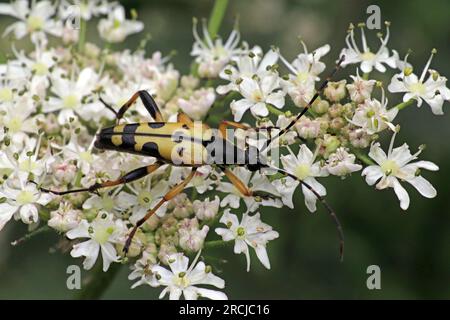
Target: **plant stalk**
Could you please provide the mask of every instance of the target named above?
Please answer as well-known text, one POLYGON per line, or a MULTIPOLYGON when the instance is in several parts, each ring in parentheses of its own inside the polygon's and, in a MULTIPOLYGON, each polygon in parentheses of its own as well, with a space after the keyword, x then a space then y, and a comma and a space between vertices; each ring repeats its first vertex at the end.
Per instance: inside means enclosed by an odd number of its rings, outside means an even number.
POLYGON ((215 38, 216 37, 219 30, 226 10, 228 5, 228 0, 216 0, 214 6, 212 10, 208 24, 208 31, 209 33, 211 38, 215 38))

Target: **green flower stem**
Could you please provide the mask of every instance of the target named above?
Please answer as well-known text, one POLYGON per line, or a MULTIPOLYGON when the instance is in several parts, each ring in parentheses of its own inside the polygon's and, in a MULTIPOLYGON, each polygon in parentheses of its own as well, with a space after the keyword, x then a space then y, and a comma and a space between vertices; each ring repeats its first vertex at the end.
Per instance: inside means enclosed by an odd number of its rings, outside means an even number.
POLYGON ((198 195, 197 189, 194 187, 192 187, 191 200, 190 198, 191 202, 195 202, 193 201, 196 200, 198 195))
POLYGON ((363 153, 362 153, 360 149, 352 148, 351 147, 351 152, 354 153, 357 158, 362 162, 367 165, 374 165, 375 163, 370 157, 363 153))
POLYGON ((112 263, 109 268, 107 272, 103 272, 102 267, 103 265, 101 261, 98 261, 94 267, 94 268, 89 274, 86 283, 82 283, 82 287, 80 291, 76 294, 75 299, 80 300, 88 300, 99 299, 104 293, 109 286, 110 286, 122 265, 119 263, 112 263))
POLYGON ((401 110, 411 105, 412 105, 415 100, 413 99, 409 99, 408 101, 400 103, 393 108, 398 108, 396 109, 401 110))
POLYGON ((80 27, 78 45, 78 50, 79 52, 83 52, 85 44, 86 38, 86 34, 87 24, 86 20, 85 20, 81 18, 80 21, 80 27))
POLYGON ((81 170, 79 170, 76 175, 75 178, 74 186, 75 185, 77 187, 81 187, 81 184, 82 174, 81 170))
POLYGON ((212 38, 216 37, 217 34, 219 30, 226 10, 228 5, 228 0, 216 0, 213 8, 211 13, 208 25, 208 31, 211 37, 212 38))
POLYGON ((215 240, 211 241, 208 241, 204 243, 204 248, 212 248, 223 247, 228 245, 232 243, 234 241, 232 241, 215 240))
POLYGON ((286 114, 280 110, 269 104, 266 104, 266 106, 270 113, 271 113, 278 116, 286 114))
POLYGON ((47 232, 51 230, 49 226, 47 225, 45 225, 41 227, 36 229, 33 231, 28 233, 24 236, 21 238, 16 240, 11 243, 12 246, 16 246, 21 244, 29 240, 39 234, 47 232))

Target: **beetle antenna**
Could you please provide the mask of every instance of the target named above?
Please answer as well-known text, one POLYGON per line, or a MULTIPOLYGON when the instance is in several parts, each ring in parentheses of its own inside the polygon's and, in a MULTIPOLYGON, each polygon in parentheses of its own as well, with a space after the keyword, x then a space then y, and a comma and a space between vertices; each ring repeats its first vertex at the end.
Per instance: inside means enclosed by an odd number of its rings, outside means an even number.
POLYGON ((103 105, 109 110, 114 113, 115 116, 118 117, 118 112, 112 108, 112 106, 104 101, 102 97, 99 97, 100 103, 101 101, 103 105))
POLYGON ((265 150, 274 140, 285 134, 288 130, 292 128, 299 119, 303 116, 316 100, 322 92, 325 89, 329 82, 334 76, 340 68, 342 63, 345 59, 345 55, 342 55, 335 67, 331 73, 323 82, 319 88, 311 99, 301 112, 297 115, 295 119, 293 120, 284 128, 277 134, 273 137, 268 139, 267 142, 262 149, 261 152, 265 150))
POLYGON ((338 234, 339 240, 339 254, 341 262, 343 261, 344 253, 344 236, 343 229, 339 220, 334 210, 326 201, 312 186, 296 176, 280 168, 270 166, 267 167, 274 170, 284 175, 288 176, 299 182, 304 186, 310 190, 322 204, 325 208, 329 214, 336 226, 338 234))

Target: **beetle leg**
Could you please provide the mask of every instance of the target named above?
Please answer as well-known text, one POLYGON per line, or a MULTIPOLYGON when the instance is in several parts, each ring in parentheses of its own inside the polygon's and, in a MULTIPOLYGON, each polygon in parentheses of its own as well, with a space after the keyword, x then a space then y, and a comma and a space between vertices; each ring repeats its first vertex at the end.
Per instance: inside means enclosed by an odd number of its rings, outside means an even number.
POLYGON ((253 194, 252 190, 229 169, 227 168, 221 167, 221 168, 227 177, 230 181, 239 191, 242 195, 247 196, 253 196, 253 194))
POLYGON ((247 130, 251 129, 251 127, 247 125, 240 123, 231 121, 223 120, 219 125, 219 129, 218 129, 222 136, 222 139, 226 140, 227 138, 227 127, 231 127, 247 130))
POLYGON ((124 115, 127 110, 135 103, 138 98, 140 98, 144 105, 144 106, 152 118, 157 122, 164 122, 164 118, 152 96, 145 90, 140 90, 135 93, 117 112, 109 105, 101 99, 100 100, 108 109, 113 111, 115 114, 118 122, 124 115))
POLYGON ((132 171, 115 180, 109 180, 102 183, 97 183, 87 188, 74 189, 65 191, 59 191, 42 188, 40 188, 40 191, 57 195, 64 195, 72 193, 83 192, 97 192, 98 189, 102 188, 111 187, 131 182, 141 178, 153 172, 161 166, 161 163, 158 163, 144 167, 139 168, 132 171))
POLYGON ((187 125, 190 126, 194 124, 191 118, 184 113, 183 112, 179 112, 177 116, 177 122, 179 122, 187 125))
POLYGON ((221 168, 227 177, 230 181, 243 196, 250 197, 259 197, 263 199, 269 199, 271 194, 267 192, 261 191, 254 191, 252 190, 230 170, 227 168, 221 167, 221 168))
POLYGON ((147 213, 143 218, 139 220, 133 228, 128 237, 124 246, 123 251, 126 255, 127 254, 129 247, 136 232, 139 227, 143 224, 166 202, 172 199, 183 191, 186 186, 191 180, 194 176, 196 172, 197 168, 193 168, 191 172, 183 181, 176 185, 166 193, 162 199, 150 210, 147 213))

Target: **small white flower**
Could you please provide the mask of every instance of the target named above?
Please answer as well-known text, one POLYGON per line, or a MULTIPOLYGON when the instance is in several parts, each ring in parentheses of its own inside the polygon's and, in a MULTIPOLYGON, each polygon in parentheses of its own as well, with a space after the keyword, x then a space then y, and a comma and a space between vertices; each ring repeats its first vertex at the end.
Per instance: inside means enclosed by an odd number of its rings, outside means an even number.
POLYGON ((375 99, 366 99, 363 104, 359 104, 355 111, 354 115, 352 119, 348 121, 354 125, 363 128, 370 135, 380 132, 384 130, 389 127, 390 129, 394 131, 395 127, 392 122, 398 113, 399 110, 396 108, 386 109, 388 101, 385 98, 383 92, 383 97, 381 102, 375 99))
POLYGON ((40 150, 40 143, 41 139, 40 138, 36 144, 35 139, 29 140, 23 147, 20 153, 15 153, 9 148, 0 154, 0 169, 8 169, 13 171, 15 177, 17 177, 22 184, 26 184, 31 173, 34 177, 34 179, 38 181, 45 172, 50 164, 54 161, 54 157, 50 155, 49 151, 46 152, 43 157, 38 158, 40 150))
POLYGON ((202 27, 203 41, 200 37, 197 31, 197 21, 194 19, 193 28, 193 33, 195 41, 191 53, 192 56, 196 57, 195 61, 199 64, 198 71, 200 77, 213 78, 217 77, 223 69, 235 56, 239 55, 243 51, 239 47, 240 35, 238 30, 234 28, 226 42, 224 44, 220 36, 213 41, 210 36, 205 23, 204 22, 202 27))
POLYGON ((223 241, 235 241, 234 252, 237 254, 244 253, 247 261, 247 271, 250 271, 250 259, 249 246, 254 249, 259 260, 268 269, 270 269, 270 262, 267 253, 266 245, 270 241, 275 239, 279 236, 278 232, 272 230, 272 227, 262 222, 258 213, 252 216, 246 213, 244 214, 240 223, 236 215, 230 213, 230 209, 226 209, 220 221, 221 223, 225 224, 228 228, 216 228, 215 232, 222 237, 223 241))
POLYGON ((77 167, 81 170, 83 174, 88 174, 96 161, 100 156, 93 154, 92 150, 96 139, 95 137, 87 147, 82 145, 78 142, 78 137, 76 134, 72 134, 69 143, 63 146, 53 146, 56 148, 61 149, 65 160, 76 160, 77 167))
POLYGON ((13 145, 22 145, 28 139, 28 135, 31 134, 37 133, 38 129, 35 121, 40 118, 32 115, 36 110, 30 95, 24 95, 16 98, 9 103, 4 103, 0 105, 0 130, 3 131, 7 128, 9 133, 7 133, 13 145))
POLYGON ((243 78, 250 78, 254 76, 262 77, 269 72, 268 69, 276 63, 278 59, 278 53, 273 50, 269 50, 263 57, 262 49, 257 46, 252 49, 248 52, 244 52, 232 60, 237 65, 232 64, 228 65, 220 74, 220 78, 230 81, 227 85, 221 85, 217 87, 217 93, 224 95, 231 91, 239 91, 239 81, 243 78))
POLYGON ((53 72, 51 79, 52 83, 51 90, 55 96, 51 96, 48 102, 43 103, 43 112, 47 113, 50 112, 60 111, 58 115, 58 122, 62 125, 69 121, 70 118, 75 118, 76 113, 86 120, 99 120, 99 112, 103 110, 104 108, 103 104, 97 100, 89 102, 87 99, 91 97, 93 90, 97 84, 99 77, 93 69, 89 68, 84 68, 79 74, 76 80, 74 79, 69 79, 65 76, 63 71, 59 70, 53 72))
POLYGON ((415 187, 422 196, 429 198, 435 197, 437 193, 434 187, 424 178, 420 174, 420 169, 425 169, 433 171, 439 170, 438 166, 431 162, 427 161, 419 161, 411 163, 410 162, 417 159, 423 148, 419 148, 418 152, 412 155, 406 143, 399 147, 393 148, 396 132, 392 136, 387 156, 382 149, 379 143, 372 144, 369 155, 377 164, 366 167, 362 173, 369 185, 374 185, 376 182, 376 188, 380 190, 390 187, 393 188, 400 202, 400 207, 404 210, 408 209, 410 201, 409 196, 405 189, 401 186, 400 181, 406 181, 415 187))
POLYGON ((284 205, 285 205, 292 209, 294 208, 293 199, 293 195, 296 189, 300 182, 290 177, 288 177, 284 178, 278 179, 272 182, 275 187, 281 195, 281 199, 284 205))
MULTIPOLYGON (((188 189, 192 187, 200 194, 204 194, 206 191, 213 190, 216 183, 219 178, 219 174, 210 165, 206 165, 197 169, 195 174, 191 181, 186 187, 185 189, 188 189)), ((169 179, 169 183, 173 185, 179 183, 185 179, 191 172, 191 168, 181 167, 173 167, 169 179)))
POLYGON ((285 101, 285 94, 282 90, 278 90, 280 87, 280 78, 276 72, 271 72, 261 78, 257 77, 247 78, 243 78, 239 85, 239 91, 242 95, 243 99, 237 101, 233 100, 230 105, 231 110, 234 116, 234 121, 240 121, 245 112, 250 109, 253 116, 258 117, 265 117, 269 115, 269 112, 266 104, 270 104, 279 109, 283 108, 285 101))
POLYGON ((127 20, 125 16, 125 10, 121 5, 117 5, 114 9, 110 11, 107 19, 100 19, 98 26, 98 30, 101 37, 107 41, 113 43, 122 42, 128 36, 132 34, 137 33, 143 30, 144 26, 143 22, 132 20, 127 20))
POLYGON ((356 76, 351 75, 350 77, 354 80, 352 84, 347 84, 346 87, 350 95, 351 100, 357 103, 361 103, 370 98, 373 88, 376 82, 375 80, 365 80, 359 76, 358 72, 356 76))
POLYGON ((442 115, 443 113, 442 109, 444 101, 450 98, 448 95, 449 90, 445 85, 447 80, 445 77, 434 74, 435 71, 429 69, 435 51, 433 49, 432 53, 419 78, 409 69, 393 76, 387 90, 394 93, 404 92, 403 101, 405 102, 411 99, 415 99, 419 108, 422 104, 423 99, 431 108, 433 113, 437 115, 442 115), (428 79, 424 80, 428 71, 430 73, 428 79))
POLYGON ((4 226, 12 217, 15 214, 21 219, 23 223, 28 224, 37 223, 39 219, 37 205, 46 205, 51 201, 52 197, 50 194, 42 193, 37 189, 36 185, 32 183, 22 184, 20 188, 15 187, 11 187, 7 181, 3 183, 2 187, 0 190, 0 197, 6 198, 5 202, 0 204, 0 231, 4 226))
POLYGON ((389 56, 389 49, 386 47, 388 42, 390 33, 389 28, 389 23, 386 23, 386 35, 383 39, 380 35, 381 44, 377 51, 371 51, 367 44, 367 42, 364 31, 364 26, 360 26, 361 32, 362 50, 360 50, 355 41, 354 36, 354 28, 351 24, 349 32, 345 40, 348 47, 343 49, 340 56, 345 55, 345 59, 342 63, 343 66, 360 63, 361 70, 365 73, 370 73, 374 68, 380 72, 385 72, 387 68, 383 65, 386 64, 392 68, 396 68, 396 61, 395 56, 389 56))
MULTIPOLYGON (((104 92, 101 95, 102 99, 110 105, 120 107, 124 105, 135 92, 142 90, 146 90, 154 94, 153 90, 148 90, 151 82, 147 81, 142 84, 137 85, 131 80, 127 83, 115 83, 112 79, 108 78, 102 78, 102 87, 104 88, 104 92)), ((138 117, 141 119, 139 120, 129 116, 131 115, 127 113, 124 118, 128 121, 140 121, 144 118, 150 118, 150 117, 141 100, 139 98, 133 106, 138 113, 136 118, 138 117)), ((104 107, 102 116, 110 120, 114 120, 114 114, 105 108, 104 107)))
POLYGON ((154 273, 153 274, 152 269, 156 264, 156 259, 154 255, 146 251, 144 251, 141 258, 138 260, 136 262, 132 268, 133 271, 129 274, 128 279, 133 280, 140 279, 131 286, 132 290, 133 289, 141 285, 146 284, 152 287, 156 287, 159 285, 154 273))
POLYGON ((327 54, 330 50, 330 46, 327 44, 314 50, 313 52, 309 53, 305 43, 301 41, 304 49, 304 53, 299 54, 293 61, 292 63, 289 63, 284 57, 280 55, 280 58, 285 65, 291 73, 289 76, 289 78, 294 85, 303 82, 311 82, 313 83, 321 79, 317 76, 325 70, 326 66, 320 59, 327 54))
POLYGON ((183 98, 178 98, 178 103, 181 110, 188 115, 191 119, 196 120, 202 120, 208 112, 213 104, 215 100, 216 96, 215 97, 214 89, 210 88, 202 88, 194 91, 187 99, 183 98))
POLYGON ((62 19, 66 19, 74 14, 73 8, 76 7, 79 11, 80 16, 82 19, 87 21, 94 17, 101 15, 106 15, 111 9, 112 11, 112 6, 116 5, 114 2, 110 3, 106 0, 92 0, 88 1, 80 0, 62 0, 59 9, 59 14, 62 19))
POLYGON ((290 72, 288 80, 283 80, 282 85, 284 89, 289 95, 297 106, 304 107, 310 100, 313 96, 315 91, 315 82, 320 80, 318 75, 323 72, 326 66, 319 60, 330 51, 330 46, 327 44, 309 53, 305 44, 302 40, 302 44, 304 49, 304 53, 299 54, 293 62, 289 63, 284 57, 280 56, 281 60, 286 66, 290 72))
POLYGON ((61 36, 61 22, 52 19, 56 10, 56 6, 49 1, 31 1, 31 8, 28 0, 17 0, 9 4, 4 3, 0 4, 0 14, 7 15, 20 19, 5 29, 4 36, 12 32, 17 39, 22 39, 26 34, 31 34, 32 40, 45 39, 45 33, 46 33, 56 36, 61 36))
POLYGON ((81 187, 89 187, 96 183, 100 183, 104 182, 108 180, 114 180, 119 178, 121 171, 116 167, 118 163, 112 163, 114 156, 105 156, 105 154, 100 155, 96 154, 91 154, 91 148, 88 146, 87 151, 84 147, 80 150, 84 150, 86 151, 81 151, 77 160, 77 167, 81 168, 82 173, 84 173, 84 167, 89 168, 88 172, 81 178, 81 187))
POLYGON ((331 154, 327 160, 326 167, 329 173, 333 175, 340 176, 344 176, 353 172, 361 170, 362 166, 354 163, 356 158, 354 154, 350 154, 345 148, 341 147, 331 154))
MULTIPOLYGON (((287 127, 293 119, 293 117, 287 117, 283 114, 279 115, 275 125, 273 123, 270 119, 263 119, 263 121, 258 122, 258 131, 253 131, 238 129, 240 130, 235 132, 235 135, 239 142, 237 143, 244 143, 241 145, 245 146, 245 139, 248 139, 248 144, 256 147, 260 150, 267 141, 268 137, 274 137, 280 132, 281 128, 287 127)), ((278 137, 271 141, 270 148, 277 148, 281 145, 290 145, 296 142, 297 134, 294 130, 290 130, 280 137, 278 137)))
POLYGON ((218 212, 220 203, 220 198, 216 195, 213 200, 209 200, 209 198, 207 198, 203 200, 195 200, 193 203, 193 207, 196 217, 200 220, 211 220, 215 218, 218 212))
MULTIPOLYGON (((162 180, 153 186, 152 185, 152 176, 126 185, 130 192, 122 191, 117 195, 117 205, 122 211, 129 210, 131 214, 129 220, 132 224, 136 224, 149 210, 155 207, 169 190, 169 186, 167 181, 162 180)), ((160 217, 164 216, 166 212, 168 203, 164 203, 156 212, 156 215, 160 217)))
POLYGON ((169 300, 178 300, 183 293, 185 300, 196 300, 201 297, 217 300, 226 300, 227 296, 220 291, 196 287, 199 285, 210 285, 218 288, 223 289, 225 284, 224 280, 214 275, 209 268, 202 262, 196 263, 201 251, 200 250, 190 267, 188 266, 190 260, 181 253, 171 254, 167 259, 170 269, 169 270, 161 266, 154 266, 152 270, 159 284, 166 287, 161 293, 159 297, 161 300, 169 291, 169 300))
MULTIPOLYGON (((317 154, 313 154, 305 144, 301 144, 298 155, 291 154, 282 156, 281 160, 285 169, 289 172, 295 175, 298 179, 302 180, 313 188, 319 195, 324 196, 326 195, 326 188, 316 180, 315 177, 323 177, 328 175, 328 172, 323 168, 321 166, 319 162, 314 162, 317 154)), ((316 205, 317 197, 306 186, 302 185, 302 190, 305 197, 305 204, 310 212, 316 211, 316 205)))
POLYGON ((28 93, 30 96, 37 95, 43 100, 46 98, 47 90, 50 84, 50 77, 51 71, 55 66, 58 59, 54 50, 46 50, 45 46, 41 44, 37 44, 35 47, 35 51, 28 57, 23 51, 17 51, 13 46, 13 52, 17 59, 10 62, 13 68, 24 68, 26 75, 29 80, 28 87, 28 93))
POLYGON ((113 216, 104 212, 99 212, 98 216, 90 223, 83 219, 76 228, 73 229, 66 233, 66 235, 69 239, 86 238, 90 239, 83 242, 75 244, 71 252, 71 257, 86 257, 83 263, 83 267, 87 270, 93 267, 101 250, 103 261, 103 271, 106 272, 112 262, 118 262, 119 258, 114 245, 125 231, 126 233, 126 228, 121 220, 113 221, 113 216))
POLYGON ((276 188, 271 184, 267 177, 256 172, 252 177, 252 172, 242 167, 235 167, 232 171, 236 176, 240 178, 243 183, 251 187, 251 189, 254 195, 248 196, 244 196, 232 183, 226 182, 221 182, 217 188, 217 190, 228 194, 221 200, 221 207, 229 206, 235 209, 240 207, 240 200, 243 199, 249 212, 253 212, 259 208, 259 206, 267 206, 280 208, 282 206, 282 202, 278 198, 280 195, 276 188), (260 199, 255 199, 255 194, 262 193, 267 196, 260 197, 260 199))
POLYGON ((106 211, 110 213, 115 213, 119 214, 122 210, 118 204, 119 200, 118 195, 120 188, 117 188, 112 191, 108 190, 110 192, 105 192, 102 194, 92 194, 82 205, 83 210, 93 210, 98 211, 102 210, 106 211))

